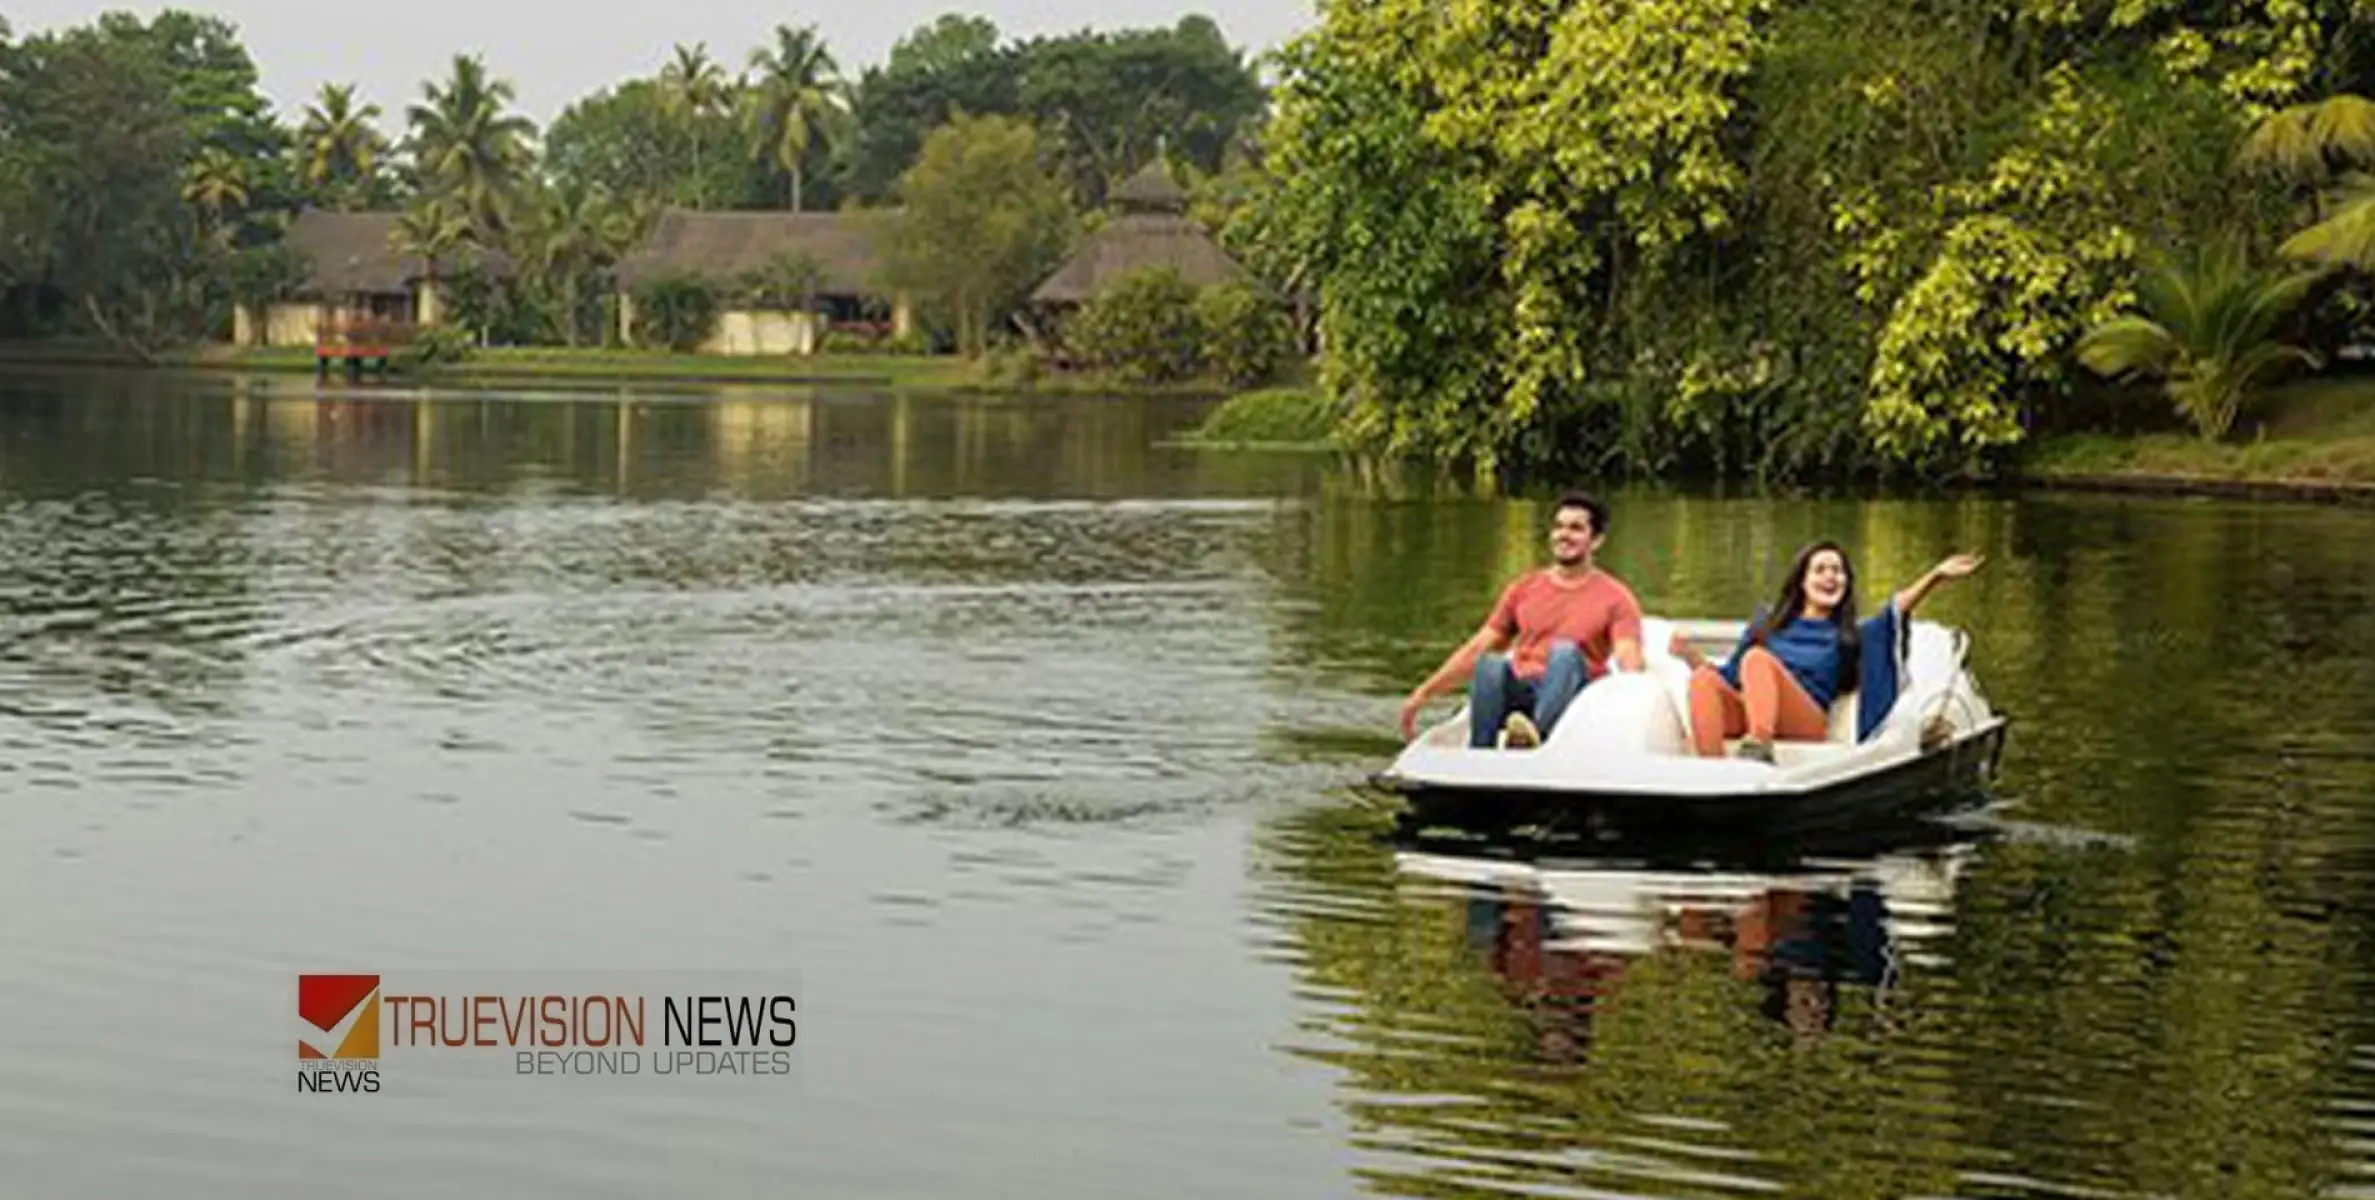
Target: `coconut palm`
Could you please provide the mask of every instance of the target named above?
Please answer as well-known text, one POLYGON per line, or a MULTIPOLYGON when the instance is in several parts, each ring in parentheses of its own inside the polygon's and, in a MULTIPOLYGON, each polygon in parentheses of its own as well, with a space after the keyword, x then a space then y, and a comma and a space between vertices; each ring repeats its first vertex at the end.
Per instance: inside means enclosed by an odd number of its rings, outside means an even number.
POLYGON ((388 145, 372 123, 382 112, 376 104, 356 105, 354 85, 323 85, 316 103, 307 107, 298 134, 299 169, 303 182, 318 191, 338 196, 342 208, 359 207, 370 194, 388 145))
POLYGON ((510 206, 528 171, 528 142, 535 128, 525 117, 505 111, 515 96, 510 81, 489 78, 483 62, 474 56, 455 56, 452 79, 443 85, 424 84, 424 103, 408 107, 414 165, 423 190, 452 197, 478 238, 488 241, 506 229, 510 206))
POLYGON ((2251 265, 2238 245, 2227 241, 2197 254, 2190 263, 2163 261, 2148 269, 2137 285, 2142 315, 2121 316, 2093 329, 2078 343, 2077 356, 2090 369, 2104 376, 2161 379, 2167 395, 2207 441, 2223 438, 2254 388, 2292 365, 2319 366, 2316 354, 2278 340, 2282 326, 2324 275, 2323 269, 2266 270, 2251 265))
POLYGON ((632 238, 628 213, 600 192, 576 188, 542 190, 515 237, 520 260, 534 269, 561 307, 560 323, 566 343, 574 347, 579 341, 579 315, 586 282, 619 257, 632 238))
POLYGON ((703 124, 714 113, 728 109, 733 91, 721 67, 708 57, 705 42, 689 49, 679 43, 674 49, 674 57, 660 73, 659 82, 669 113, 685 122, 690 134, 693 184, 693 208, 703 208, 707 181, 701 170, 701 136, 703 124))
POLYGON ((393 223, 389 237, 391 248, 402 254, 416 256, 423 260, 426 283, 432 288, 439 282, 441 263, 471 239, 472 229, 467 217, 442 198, 427 197, 401 211, 393 223))
POLYGON ((803 163, 811 145, 821 140, 846 112, 845 89, 836 63, 812 25, 795 28, 778 25, 775 46, 754 51, 749 62, 756 74, 747 93, 745 114, 760 161, 782 168, 788 174, 790 207, 795 213, 803 209, 803 163))
POLYGON ((206 215, 208 228, 220 234, 225 228, 224 216, 231 210, 242 208, 248 203, 250 190, 249 170, 246 162, 218 146, 208 146, 184 170, 182 197, 206 215))

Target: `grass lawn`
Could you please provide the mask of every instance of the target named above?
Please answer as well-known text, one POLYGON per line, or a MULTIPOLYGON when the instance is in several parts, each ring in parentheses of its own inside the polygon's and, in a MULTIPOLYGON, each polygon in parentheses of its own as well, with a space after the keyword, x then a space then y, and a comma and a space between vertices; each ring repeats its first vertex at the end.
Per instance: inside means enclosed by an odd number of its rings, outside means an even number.
POLYGON ((2271 393, 2257 409, 2237 421, 2238 430, 2225 442, 2209 443, 2189 434, 2065 435, 2039 439, 2022 458, 2022 474, 2040 479, 2149 477, 2188 481, 2375 485, 2375 378, 2323 378, 2300 382, 2271 393))

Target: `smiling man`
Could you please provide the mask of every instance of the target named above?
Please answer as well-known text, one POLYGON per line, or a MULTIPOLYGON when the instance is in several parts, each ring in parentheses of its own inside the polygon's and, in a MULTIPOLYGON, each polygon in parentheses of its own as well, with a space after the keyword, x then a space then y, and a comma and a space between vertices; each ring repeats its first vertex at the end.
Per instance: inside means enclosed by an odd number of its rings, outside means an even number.
POLYGON ((1606 675, 1612 665, 1627 672, 1642 670, 1641 609, 1629 588, 1593 562, 1609 528, 1609 511, 1598 498, 1578 492, 1563 496, 1554 510, 1550 541, 1554 565, 1522 576, 1508 585, 1484 625, 1406 698, 1399 715, 1404 738, 1415 737, 1418 714, 1427 701, 1454 689, 1463 678, 1469 681, 1471 747, 1531 748, 1548 736, 1562 713, 1590 681, 1606 675))

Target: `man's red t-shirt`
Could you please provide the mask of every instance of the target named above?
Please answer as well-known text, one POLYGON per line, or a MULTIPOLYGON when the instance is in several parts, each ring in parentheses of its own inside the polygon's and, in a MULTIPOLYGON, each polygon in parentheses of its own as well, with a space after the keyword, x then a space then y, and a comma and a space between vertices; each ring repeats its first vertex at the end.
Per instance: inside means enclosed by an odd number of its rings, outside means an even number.
POLYGON ((1612 576, 1596 569, 1580 583, 1563 583, 1551 570, 1537 570, 1509 584, 1487 620, 1491 628, 1516 639, 1511 654, 1518 676, 1537 679, 1545 672, 1551 643, 1561 640, 1573 641, 1584 653, 1589 678, 1605 676, 1615 641, 1641 638, 1642 613, 1632 591, 1612 576))

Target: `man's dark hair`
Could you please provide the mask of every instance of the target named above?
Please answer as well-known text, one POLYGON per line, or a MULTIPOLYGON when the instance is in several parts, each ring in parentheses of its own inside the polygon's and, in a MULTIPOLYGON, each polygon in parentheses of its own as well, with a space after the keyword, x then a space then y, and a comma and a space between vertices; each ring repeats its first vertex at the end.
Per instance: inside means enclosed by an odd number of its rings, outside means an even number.
POLYGON ((1571 508, 1581 508, 1590 515, 1594 537, 1606 535, 1609 530, 1610 514, 1606 504, 1591 494, 1578 490, 1568 492, 1562 495, 1554 508, 1554 513, 1571 508))

